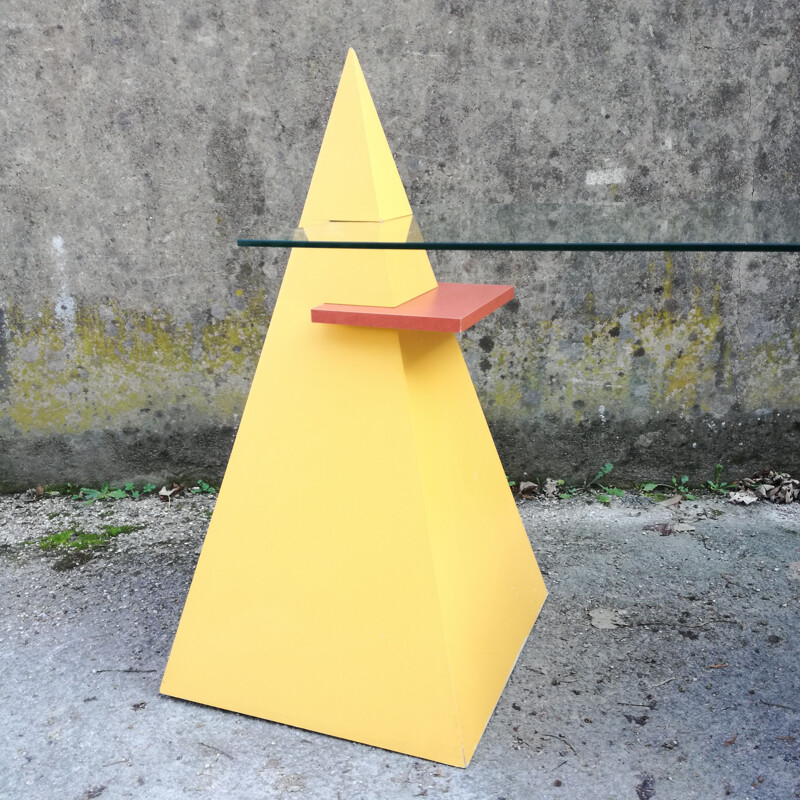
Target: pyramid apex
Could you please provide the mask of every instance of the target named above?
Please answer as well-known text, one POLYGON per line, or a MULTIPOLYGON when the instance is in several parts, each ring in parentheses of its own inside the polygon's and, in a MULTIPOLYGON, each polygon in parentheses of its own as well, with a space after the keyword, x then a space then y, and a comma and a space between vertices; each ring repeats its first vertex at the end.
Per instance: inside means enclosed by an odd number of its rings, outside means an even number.
POLYGON ((344 65, 340 79, 339 87, 347 80, 354 80, 357 82, 366 84, 360 62, 354 49, 352 47, 348 49, 344 65))
POLYGON ((360 62, 354 49, 351 47, 348 49, 345 61, 344 70, 348 69, 348 66, 352 68, 354 65, 360 72, 361 70, 360 62))
POLYGON ((355 52, 349 48, 300 221, 301 225, 331 220, 377 222, 411 214, 411 209, 390 149, 355 52))

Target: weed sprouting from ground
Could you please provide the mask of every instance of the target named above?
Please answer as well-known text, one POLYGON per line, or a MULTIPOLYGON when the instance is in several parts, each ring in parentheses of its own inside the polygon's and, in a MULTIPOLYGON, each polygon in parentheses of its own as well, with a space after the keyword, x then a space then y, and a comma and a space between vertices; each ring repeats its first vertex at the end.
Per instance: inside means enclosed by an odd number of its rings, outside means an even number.
POLYGON ((217 493, 217 489, 206 482, 202 480, 199 480, 196 486, 191 488, 191 493, 196 494, 212 494, 212 495, 217 493))
POLYGON ((706 482, 706 487, 712 492, 725 495, 729 494, 735 488, 733 484, 721 481, 721 474, 723 470, 723 465, 718 463, 715 467, 715 474, 714 479, 706 482))
POLYGON ((104 500, 115 500, 127 498, 136 499, 142 496, 152 493, 156 488, 155 484, 147 483, 140 490, 131 482, 125 484, 124 488, 117 488, 110 486, 108 482, 104 482, 99 489, 86 487, 79 488, 76 493, 72 494, 72 499, 80 499, 84 500, 88 503, 104 500))

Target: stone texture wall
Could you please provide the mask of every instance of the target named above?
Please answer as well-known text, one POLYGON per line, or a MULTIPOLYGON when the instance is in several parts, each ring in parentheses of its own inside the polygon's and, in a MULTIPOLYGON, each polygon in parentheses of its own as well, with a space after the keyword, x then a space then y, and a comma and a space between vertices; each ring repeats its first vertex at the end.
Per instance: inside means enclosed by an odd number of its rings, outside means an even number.
MULTIPOLYGON (((347 48, 356 48, 412 204, 469 200, 530 202, 559 200, 800 199, 800 145, 797 135, 800 8, 794 0, 711 2, 676 0, 486 2, 409 0, 384 6, 302 0, 146 3, 136 0, 97 0, 63 5, 7 0, 0 28, 0 489, 49 482, 139 479, 172 475, 221 476, 286 261, 287 252, 236 249, 235 238, 297 222, 347 48)), ((464 350, 509 473, 579 478, 612 460, 618 482, 688 473, 697 481, 710 477, 718 460, 736 474, 767 466, 800 472, 800 334, 797 256, 772 254, 444 253, 431 255, 439 279, 515 282, 519 300, 462 337, 464 350)))

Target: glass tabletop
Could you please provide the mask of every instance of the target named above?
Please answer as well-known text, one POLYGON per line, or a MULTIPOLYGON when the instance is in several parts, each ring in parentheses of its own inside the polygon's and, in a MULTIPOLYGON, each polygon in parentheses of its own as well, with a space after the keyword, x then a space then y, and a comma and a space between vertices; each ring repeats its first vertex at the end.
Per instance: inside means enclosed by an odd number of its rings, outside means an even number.
POLYGON ((238 239, 238 245, 251 247, 458 250, 545 250, 608 251, 682 250, 707 251, 800 252, 800 201, 757 201, 741 203, 706 201, 650 204, 628 202, 469 206, 465 205, 421 206, 410 216, 379 222, 320 221, 297 228, 238 239))

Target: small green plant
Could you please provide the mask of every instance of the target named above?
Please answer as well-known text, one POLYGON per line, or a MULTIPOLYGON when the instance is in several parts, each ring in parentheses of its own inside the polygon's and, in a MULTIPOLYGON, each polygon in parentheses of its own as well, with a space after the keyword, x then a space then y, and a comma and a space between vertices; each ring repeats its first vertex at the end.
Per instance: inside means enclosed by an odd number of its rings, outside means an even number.
POLYGON ((607 461, 600 469, 592 481, 587 484, 585 488, 589 489, 596 485, 602 489, 600 481, 613 471, 613 464, 607 461))
POLYGON ((505 475, 505 477, 509 487, 512 488, 516 486, 516 481, 510 479, 508 475, 505 475))
POLYGON ((565 500, 575 496, 579 490, 577 487, 566 487, 564 479, 560 479, 555 482, 560 487, 564 487, 558 494, 558 498, 565 500))
MULTIPOLYGON (((191 492, 195 494, 216 494, 217 490, 216 488, 201 480, 199 480, 196 486, 191 488, 191 492)), ((509 482, 509 487, 516 484, 512 482, 509 482)))
POLYGON ((587 489, 595 486, 600 490, 595 496, 598 501, 606 505, 610 505, 612 496, 621 497, 625 494, 624 490, 616 487, 604 485, 601 481, 613 471, 613 463, 607 462, 602 466, 593 480, 587 485, 587 489))
POLYGON ((84 487, 80 488, 77 493, 72 495, 73 499, 83 499, 88 503, 92 503, 100 500, 121 499, 127 496, 124 489, 110 487, 108 483, 104 482, 100 489, 84 487))
POLYGON ((606 505, 610 505, 611 498, 612 496, 619 497, 624 497, 625 491, 617 487, 601 487, 601 492, 595 495, 596 499, 600 502, 606 505))
POLYGON ((133 499, 137 499, 141 496, 152 493, 156 488, 155 484, 149 483, 144 484, 140 491, 138 490, 133 483, 129 482, 125 484, 124 490, 127 496, 131 497, 133 499))
POLYGON ((672 478, 672 487, 674 491, 682 495, 686 499, 691 500, 695 499, 694 495, 690 492, 688 484, 688 475, 682 475, 679 481, 674 475, 672 478))
POLYGON ((567 500, 581 493, 591 493, 595 488, 599 491, 593 495, 598 501, 607 505, 610 503, 612 496, 622 497, 626 493, 622 489, 604 485, 601 481, 613 471, 613 463, 607 462, 601 466, 592 480, 586 479, 582 486, 566 486, 563 479, 556 480, 554 484, 558 487, 557 498, 567 500))
POLYGON ((731 483, 723 482, 720 479, 723 468, 722 464, 717 463, 715 467, 715 474, 714 479, 706 482, 706 486, 710 491, 721 494, 726 494, 734 490, 734 486, 731 483))
POLYGON ((644 483, 639 486, 640 490, 645 494, 649 495, 652 499, 657 501, 665 499, 663 492, 656 493, 656 490, 661 489, 670 490, 674 493, 680 494, 684 499, 690 500, 694 500, 695 496, 691 493, 688 483, 688 475, 684 475, 679 478, 673 476, 670 484, 651 482, 644 483))
POLYGON ((613 463, 603 464, 603 465, 595 477, 593 483, 599 487, 601 493, 596 497, 600 502, 609 505, 611 502, 611 496, 616 497, 622 497, 626 494, 624 489, 620 489, 615 486, 603 486, 600 480, 610 473, 614 467, 613 463))
POLYGON ((663 491, 658 491, 664 489, 669 489, 670 487, 664 484, 652 482, 647 482, 637 486, 638 489, 645 495, 655 502, 661 502, 667 498, 663 491))
POLYGON ((72 498, 85 500, 87 503, 91 503, 102 500, 122 499, 129 497, 132 499, 137 499, 141 496, 152 493, 156 487, 153 483, 146 483, 141 490, 137 489, 134 483, 130 482, 126 483, 124 488, 115 488, 110 486, 108 482, 104 482, 100 489, 86 487, 82 487, 72 494, 72 498))

